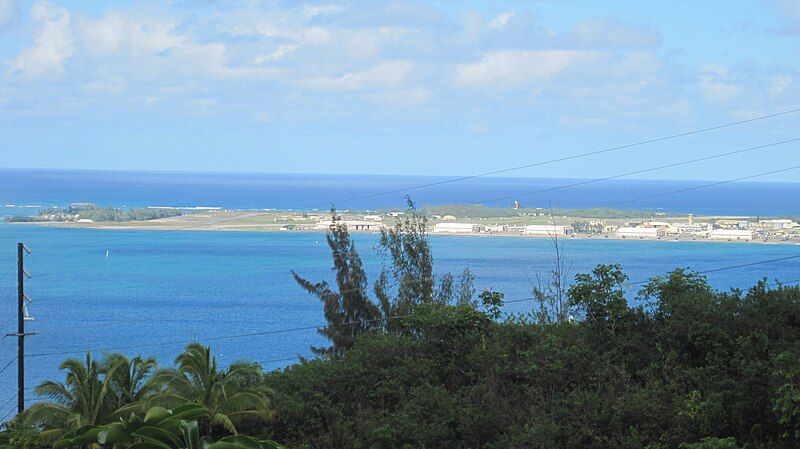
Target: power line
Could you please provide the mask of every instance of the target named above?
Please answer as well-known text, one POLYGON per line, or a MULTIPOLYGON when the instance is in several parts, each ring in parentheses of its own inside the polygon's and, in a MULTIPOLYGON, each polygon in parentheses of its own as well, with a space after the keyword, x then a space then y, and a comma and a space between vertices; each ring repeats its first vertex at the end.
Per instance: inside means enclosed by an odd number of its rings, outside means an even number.
POLYGON ((752 175, 744 176, 732 179, 724 180, 677 190, 641 197, 631 199, 623 201, 596 206, 596 207, 601 208, 616 206, 665 196, 692 191, 700 189, 722 185, 731 183, 780 173, 800 169, 800 164, 786 168, 764 172, 752 175))
POLYGON ((256 361, 255 363, 259 364, 259 365, 275 363, 295 360, 300 359, 310 359, 316 357, 313 355, 295 355, 297 356, 267 360, 256 361))
MULTIPOLYGON (((337 202, 346 202, 405 192, 483 177, 501 174, 524 169, 582 158, 650 144, 725 128, 775 117, 799 112, 800 108, 739 121, 661 137, 613 147, 576 154, 528 164, 480 173, 473 175, 459 177, 415 186, 337 200, 337 202)), ((316 205, 309 207, 320 207, 331 204, 330 202, 316 205)))
POLYGON ((16 269, 16 265, 12 265, 4 274, 0 276, 0 281, 1 281, 5 278, 12 272, 16 269))
POLYGON ((11 408, 9 412, 6 413, 3 417, 4 418, 0 418, 0 422, 6 422, 6 420, 15 410, 15 408, 11 408))
POLYGON ((2 374, 16 359, 17 361, 17 356, 15 356, 1 369, 0 370, 0 374, 2 374))
MULTIPOLYGON (((800 255, 796 255, 792 256, 789 256, 769 259, 753 262, 716 268, 694 272, 697 274, 707 274, 754 266, 777 262, 796 259, 800 258, 800 255)), ((625 283, 629 286, 645 284, 651 282, 652 278, 651 279, 638 281, 635 282, 625 283)))
POLYGON ((586 180, 545 189, 502 196, 480 201, 477 204, 483 204, 490 203, 502 200, 513 199, 522 196, 527 196, 575 187, 631 176, 694 163, 706 161, 729 156, 778 146, 793 142, 800 141, 800 137, 766 144, 718 154, 703 157, 674 163, 633 171, 594 179, 586 180))
MULTIPOLYGON (((15 394, 11 396, 10 396, 8 400, 6 401, 1 405, 0 406, 0 410, 4 409, 12 400, 16 399, 16 394, 15 394)), ((5 419, 5 417, 1 420, 0 421, 4 421, 5 419)), ((12 410, 13 412, 13 409, 12 410)))
MULTIPOLYGON (((344 326, 385 321, 382 319, 355 321, 337 324, 324 324, 247 333, 227 335, 187 340, 175 340, 122 346, 75 350, 69 350, 29 354, 25 357, 41 357, 94 352, 113 351, 158 346, 184 344, 200 341, 204 342, 261 336, 308 330, 313 330, 328 326, 344 326)), ((705 274, 789 260, 798 259, 799 255, 768 259, 749 263, 715 268, 696 272, 698 274, 705 274)), ((535 300, 534 296, 519 299, 504 301, 504 304, 516 303, 535 300)), ((646 280, 626 283, 627 287, 649 283, 653 278, 646 280)), ((358 291, 363 289, 348 289, 337 292, 341 294, 358 291)), ((410 314, 386 318, 390 320, 408 317, 410 314)))
MULTIPOLYGON (((523 193, 525 195, 568 188, 626 176, 636 173, 661 169, 668 167, 687 164, 744 152, 767 148, 792 142, 800 141, 800 138, 786 140, 719 154, 677 163, 620 174, 594 180, 588 180, 533 192, 523 193)), ((800 165, 790 167, 721 181, 719 181, 690 187, 632 199, 597 206, 593 208, 603 208, 681 193, 751 179, 798 169, 800 165)), ((38 277, 45 277, 94 270, 98 268, 94 266, 85 266, 67 270, 40 274, 38 277)), ((170 253, 162 255, 110 264, 116 266, 134 264, 171 257, 170 253)), ((228 247, 246 246, 251 245, 253 241, 247 241, 239 245, 228 245, 228 247)), ((509 197, 500 197, 483 202, 498 201, 509 197)))
MULTIPOLYGON (((303 210, 329 206, 333 204, 353 201, 392 194, 406 192, 500 174, 582 158, 621 150, 679 138, 764 120, 794 113, 800 112, 800 108, 759 116, 752 118, 674 134, 617 146, 547 160, 459 177, 402 188, 353 197, 345 198, 307 206, 298 209, 303 210)), ((242 216, 178 228, 171 231, 188 230, 212 226, 231 221, 236 221, 247 218, 253 218, 267 213, 255 213, 248 216, 242 216)), ((48 249, 36 250, 40 253, 51 251, 61 248, 55 247, 48 249)), ((148 231, 136 233, 133 237, 140 236, 148 231)), ((119 240, 119 238, 105 240, 105 242, 119 240)), ((157 230, 153 232, 161 232, 157 230)))
POLYGON ((205 338, 199 338, 188 340, 176 340, 142 344, 100 348, 49 352, 43 353, 29 354, 25 357, 39 357, 74 354, 80 353, 112 351, 157 346, 183 344, 187 344, 198 341, 204 342, 269 335, 308 330, 314 330, 328 326, 348 326, 352 325, 382 322, 386 320, 392 320, 404 318, 412 316, 409 314, 369 320, 361 320, 335 324, 321 324, 310 326, 305 326, 273 330, 211 337, 205 338))

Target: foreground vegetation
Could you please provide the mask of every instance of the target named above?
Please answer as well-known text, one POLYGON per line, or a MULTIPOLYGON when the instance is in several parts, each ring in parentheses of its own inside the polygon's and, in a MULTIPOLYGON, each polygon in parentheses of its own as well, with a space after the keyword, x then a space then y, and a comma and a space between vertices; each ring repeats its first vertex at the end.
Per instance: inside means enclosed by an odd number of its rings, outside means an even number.
POLYGON ((377 282, 368 283, 356 247, 345 228, 335 222, 327 239, 332 250, 334 282, 314 282, 295 275, 296 282, 321 301, 328 325, 319 329, 331 345, 314 349, 320 357, 266 374, 255 364, 241 363, 219 370, 209 348, 192 344, 176 359, 174 367, 159 369, 152 359, 107 355, 101 362, 70 360, 61 365, 67 374, 65 383, 45 382, 36 391, 48 399, 11 422, 1 441, 16 447, 45 447, 55 440, 57 449, 94 443, 123 448, 162 438, 153 448, 199 447, 201 438, 212 449, 234 449, 233 444, 264 449, 278 441, 290 448, 680 448, 692 449, 791 448, 800 446, 800 288, 760 283, 745 291, 715 292, 701 275, 681 269, 652 280, 639 292, 635 307, 629 304, 623 290, 628 278, 617 265, 600 265, 590 273, 578 275, 570 288, 564 288, 559 260, 549 279, 536 287, 529 314, 502 315, 503 294, 488 290, 475 295, 470 274, 435 276, 424 217, 412 208, 394 228, 382 232, 379 250, 385 261, 377 282), (141 427, 160 427, 171 436, 141 427))

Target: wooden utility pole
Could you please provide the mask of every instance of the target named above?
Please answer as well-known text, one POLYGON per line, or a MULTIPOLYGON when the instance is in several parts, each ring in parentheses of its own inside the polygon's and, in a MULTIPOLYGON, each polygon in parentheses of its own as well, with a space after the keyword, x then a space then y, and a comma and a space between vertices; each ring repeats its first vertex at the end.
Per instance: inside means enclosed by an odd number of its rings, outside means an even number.
POLYGON ((24 285, 25 278, 30 276, 24 269, 24 257, 25 253, 30 253, 23 243, 18 243, 17 251, 18 259, 18 330, 17 334, 18 340, 18 351, 17 355, 18 367, 18 413, 23 413, 25 401, 24 395, 25 389, 24 362, 25 362, 24 341, 26 335, 25 330, 25 321, 32 318, 27 313, 26 301, 30 301, 25 294, 24 285))

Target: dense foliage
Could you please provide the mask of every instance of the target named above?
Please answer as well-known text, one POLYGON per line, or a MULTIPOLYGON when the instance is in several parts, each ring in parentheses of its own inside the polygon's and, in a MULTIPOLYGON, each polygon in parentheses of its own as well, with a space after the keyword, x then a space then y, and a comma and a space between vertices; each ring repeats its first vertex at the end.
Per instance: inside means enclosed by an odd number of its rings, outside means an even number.
POLYGON ((100 426, 86 425, 69 432, 53 444, 53 449, 64 449, 76 447, 90 447, 100 445, 117 449, 280 449, 279 445, 273 441, 256 439, 248 436, 236 435, 224 437, 215 442, 212 437, 202 434, 197 420, 209 412, 200 404, 188 403, 171 410, 160 407, 150 408, 143 417, 133 414, 107 425, 100 426))
POLYGON ((100 361, 87 354, 84 360, 67 359, 59 366, 65 373, 65 381, 45 381, 35 388, 36 395, 43 398, 9 423, 0 443, 5 439, 13 447, 31 448, 40 447, 66 435, 74 437, 79 429, 93 429, 115 423, 135 421, 137 414, 144 416, 153 410, 192 409, 205 435, 217 437, 238 433, 237 426, 243 424, 262 424, 268 420, 273 412, 268 399, 270 393, 263 383, 263 374, 259 366, 251 363, 235 363, 226 369, 219 369, 210 348, 192 342, 176 359, 174 367, 158 369, 155 359, 137 356, 130 359, 121 354, 108 354, 100 361))
POLYGON ((640 294, 648 307, 629 307, 621 290, 625 277, 616 266, 602 266, 579 280, 569 293, 574 312, 585 318, 577 321, 539 323, 523 317, 499 321, 469 305, 452 306, 433 304, 416 307, 410 317, 401 320, 404 333, 363 337, 340 358, 306 362, 269 375, 267 382, 276 392, 276 415, 266 435, 296 447, 409 448, 673 448, 788 448, 800 445, 800 289, 793 287, 770 289, 763 282, 745 293, 712 291, 701 276, 679 270, 649 284, 640 294))
POLYGON ((576 275, 573 285, 564 292, 560 252, 550 273, 554 279, 535 288, 531 313, 501 319, 502 292, 483 291, 479 296, 483 306, 434 294, 433 261, 425 232, 425 219, 411 206, 395 227, 383 232, 378 250, 386 260, 381 276, 375 283, 376 303, 366 293, 368 284, 358 254, 344 226, 333 227, 330 238, 338 292, 323 282, 315 286, 298 278, 299 283, 322 299, 329 325, 321 332, 333 342, 326 359, 309 361, 269 375, 265 381, 275 392, 276 415, 264 434, 298 447, 409 448, 790 448, 800 444, 800 288, 759 284, 747 291, 716 292, 701 275, 682 269, 648 283, 638 294, 637 307, 631 307, 625 292, 627 277, 617 265, 601 265, 590 273, 576 275), (383 326, 374 326, 375 319, 357 320, 356 316, 374 317, 379 309, 383 326), (358 291, 357 301, 342 301, 346 293, 358 291))
POLYGON ((362 260, 347 229, 333 209, 331 226, 326 240, 331 250, 336 283, 333 287, 326 281, 312 282, 293 272, 294 279, 301 287, 321 300, 328 325, 319 329, 319 333, 331 341, 332 346, 325 348, 311 348, 317 355, 338 355, 352 347, 358 337, 374 333, 392 333, 400 331, 398 318, 405 316, 418 304, 433 303, 470 303, 474 300, 473 276, 466 268, 457 279, 450 272, 438 277, 434 275, 434 261, 427 233, 427 219, 417 209, 409 198, 406 212, 393 227, 381 230, 378 251, 383 261, 383 266, 378 280, 372 289, 378 301, 371 300, 368 290, 368 283, 362 260))

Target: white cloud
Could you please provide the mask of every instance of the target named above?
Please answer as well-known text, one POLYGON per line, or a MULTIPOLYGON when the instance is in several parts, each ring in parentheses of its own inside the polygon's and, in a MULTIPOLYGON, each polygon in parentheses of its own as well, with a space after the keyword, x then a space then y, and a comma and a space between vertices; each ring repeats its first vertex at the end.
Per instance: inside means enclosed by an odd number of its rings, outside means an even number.
POLYGON ((23 49, 7 70, 6 75, 25 80, 31 80, 43 78, 56 78, 64 74, 64 65, 74 52, 72 32, 70 27, 71 19, 69 11, 65 8, 56 6, 46 2, 38 2, 31 8, 31 18, 41 25, 33 46, 23 49))
MULTIPOLYGON (((154 18, 131 14, 110 13, 99 19, 82 18, 77 24, 84 45, 95 60, 96 66, 103 68, 104 72, 113 72, 119 77, 134 76, 146 79, 169 79, 176 76, 197 75, 216 79, 273 78, 278 70, 250 65, 256 57, 243 64, 232 64, 229 57, 228 45, 220 42, 199 43, 197 37, 180 28, 179 23, 168 18, 154 18)), ((289 52, 291 47, 283 47, 271 56, 278 57, 289 52)))
POLYGON ((579 50, 507 50, 487 53, 478 61, 457 66, 455 80, 458 85, 469 87, 491 87, 510 88, 531 85, 554 77, 570 67, 597 59, 598 53, 579 50))
POLYGON ((299 47, 298 45, 290 44, 282 44, 277 47, 273 52, 267 54, 259 55, 255 58, 255 63, 258 64, 264 64, 262 63, 277 61, 283 58, 290 53, 298 49, 299 47))
POLYGON ((514 16, 514 13, 504 13, 499 15, 488 24, 489 28, 498 29, 503 28, 508 25, 508 24, 514 16))
POLYGON ((14 16, 15 12, 15 4, 14 0, 0 0, 0 28, 4 27, 5 25, 9 23, 14 16))
POLYGON ((783 94, 792 83, 793 81, 792 77, 784 74, 779 74, 774 76, 769 84, 768 91, 771 95, 775 96, 783 94))
POLYGON ((82 37, 83 44, 89 51, 98 56, 105 56, 119 54, 123 54, 127 57, 137 57, 166 51, 184 43, 187 39, 175 31, 176 24, 170 20, 142 17, 131 14, 110 13, 97 20, 85 18, 78 20, 78 28, 82 37))
POLYGON ((162 60, 161 67, 179 73, 190 75, 199 73, 218 79, 241 79, 245 78, 258 79, 271 79, 281 71, 273 68, 246 66, 248 65, 235 66, 230 64, 226 45, 219 43, 200 44, 192 43, 185 43, 170 49, 168 53, 161 55, 156 59, 162 60))
POLYGON ((638 49, 658 47, 661 43, 661 35, 650 28, 634 26, 607 19, 590 19, 575 25, 565 38, 566 42, 572 46, 586 48, 627 48, 638 49))
MULTIPOLYGON (((682 73, 697 73, 695 68, 676 69, 668 57, 657 52, 662 38, 653 29, 602 18, 558 25, 515 6, 515 12, 487 15, 465 8, 438 8, 400 0, 377 4, 362 4, 332 0, 308 3, 239 1, 220 7, 204 4, 192 10, 167 4, 104 7, 99 15, 73 7, 72 20, 64 8, 67 28, 72 25, 76 36, 74 61, 57 69, 69 68, 69 82, 51 89, 52 96, 116 96, 115 102, 129 107, 125 110, 178 111, 185 114, 246 112, 249 118, 258 113, 274 122, 289 116, 324 118, 326 113, 354 113, 365 107, 426 108, 435 96, 436 104, 429 112, 448 114, 506 108, 509 114, 534 102, 557 109, 566 101, 572 107, 585 109, 585 127, 593 123, 592 117, 619 115, 623 109, 654 111, 655 105, 684 100, 688 91, 697 102, 699 80, 682 73), (482 87, 493 95, 479 98, 468 96, 460 87, 482 87), (526 96, 502 91, 523 88, 526 96), (683 72, 670 78, 670 70, 683 72)), ((790 90, 791 81, 775 78, 770 91, 790 90)), ((737 84, 729 79, 709 78, 709 83, 737 84)), ((90 100, 82 103, 89 109, 99 102, 90 100)), ((51 12, 49 18, 54 22, 63 17, 51 12)), ((795 76, 791 68, 781 69, 789 76, 795 76)), ((707 84, 703 88, 712 92, 717 87, 707 84)), ((15 95, 9 101, 18 102, 22 95, 15 95)))
POLYGON ((367 98, 377 103, 389 106, 415 106, 423 104, 429 101, 431 97, 431 92, 425 88, 414 88, 407 89, 379 92, 368 94, 367 98))
POLYGON ((317 90, 342 91, 354 91, 371 89, 394 88, 402 86, 413 68, 413 64, 408 61, 391 61, 381 63, 365 70, 350 72, 337 77, 317 77, 306 80, 303 84, 309 88, 317 90))
POLYGON ((305 15, 310 18, 321 15, 332 15, 337 13, 341 11, 342 9, 339 5, 319 5, 315 6, 309 5, 304 5, 304 11, 305 15))
POLYGON ((719 66, 709 65, 702 68, 698 76, 698 90, 705 99, 714 103, 722 105, 730 103, 740 95, 743 90, 742 86, 730 80, 728 76, 729 73, 727 67, 719 66))
POLYGON ((285 14, 273 13, 269 14, 262 11, 249 11, 245 12, 237 12, 218 19, 218 33, 234 37, 256 37, 289 41, 297 44, 322 45, 331 41, 332 29, 320 26, 311 26, 306 23, 305 19, 289 16, 285 14))
POLYGON ((779 31, 789 34, 796 34, 800 33, 800 1, 796 0, 775 0, 781 22, 781 26, 779 31))
POLYGON ((120 95, 126 92, 127 89, 124 81, 120 79, 116 79, 112 80, 100 80, 91 82, 84 85, 83 89, 86 93, 94 95, 120 95))

